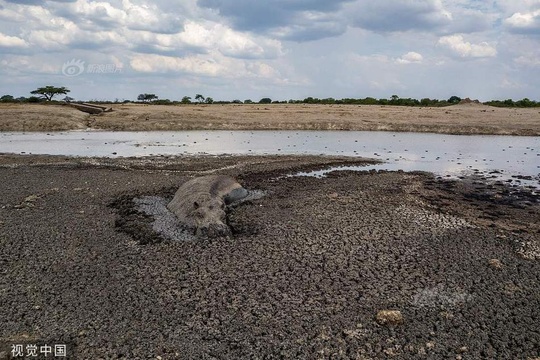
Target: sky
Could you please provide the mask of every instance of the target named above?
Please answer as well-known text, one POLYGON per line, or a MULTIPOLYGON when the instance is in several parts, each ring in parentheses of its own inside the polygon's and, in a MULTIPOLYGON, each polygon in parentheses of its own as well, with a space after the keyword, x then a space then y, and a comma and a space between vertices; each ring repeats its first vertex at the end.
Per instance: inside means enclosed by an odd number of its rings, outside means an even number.
POLYGON ((32 90, 45 85, 64 86, 71 90, 70 96, 79 100, 135 100, 140 93, 153 93, 162 99, 177 100, 198 94, 218 100, 259 100, 265 96, 275 100, 302 99, 309 96, 323 98, 405 97, 446 99, 454 95, 485 101, 493 99, 523 99, 540 100, 540 0, 260 0, 115 0, 111 1, 71 0, 0 0, 0 95, 29 96, 32 90))

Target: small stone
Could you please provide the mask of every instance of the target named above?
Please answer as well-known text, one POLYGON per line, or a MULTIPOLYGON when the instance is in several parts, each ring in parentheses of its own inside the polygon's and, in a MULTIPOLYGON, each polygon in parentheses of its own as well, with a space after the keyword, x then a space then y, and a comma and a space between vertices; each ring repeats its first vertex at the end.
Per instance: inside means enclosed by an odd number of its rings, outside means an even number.
POLYGON ((439 313, 440 317, 444 318, 445 319, 450 320, 454 318, 454 316, 451 312, 445 311, 443 311, 439 313))
POLYGON ((328 197, 332 199, 334 199, 338 197, 338 193, 335 192, 328 195, 328 197))
POLYGON ((460 347, 458 350, 458 353, 464 353, 468 352, 468 347, 466 346, 462 346, 464 347, 460 347))
POLYGON ((33 202, 37 201, 38 197, 39 199, 38 195, 35 195, 34 194, 27 196, 24 200, 24 202, 33 202))
POLYGON ((489 261, 489 265, 493 268, 497 269, 501 269, 503 266, 502 262, 500 260, 496 259, 490 259, 489 261))
POLYGON ((403 323, 404 319, 400 311, 396 310, 382 310, 377 313, 376 320, 379 324, 384 325, 398 325, 403 323))
POLYGON ((435 343, 433 342, 427 342, 426 344, 426 348, 429 349, 433 349, 435 347, 435 343))

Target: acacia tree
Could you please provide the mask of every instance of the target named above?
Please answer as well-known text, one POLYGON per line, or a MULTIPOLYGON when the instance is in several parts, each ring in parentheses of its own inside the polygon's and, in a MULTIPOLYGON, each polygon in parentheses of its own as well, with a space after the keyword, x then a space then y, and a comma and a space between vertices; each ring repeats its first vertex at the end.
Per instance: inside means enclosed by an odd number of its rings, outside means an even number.
POLYGON ((54 96, 61 94, 66 94, 71 91, 65 87, 44 86, 46 87, 41 87, 33 91, 31 91, 31 95, 32 94, 40 95, 48 101, 51 101, 54 96))
POLYGON ((191 102, 191 97, 187 96, 184 96, 181 101, 181 103, 186 104, 190 104, 191 102))
POLYGON ((140 101, 146 102, 149 101, 157 100, 158 98, 159 97, 154 94, 145 94, 147 93, 138 95, 137 99, 140 101))
POLYGON ((196 94, 195 99, 196 100, 200 103, 203 103, 205 99, 205 97, 204 96, 200 94, 196 94))

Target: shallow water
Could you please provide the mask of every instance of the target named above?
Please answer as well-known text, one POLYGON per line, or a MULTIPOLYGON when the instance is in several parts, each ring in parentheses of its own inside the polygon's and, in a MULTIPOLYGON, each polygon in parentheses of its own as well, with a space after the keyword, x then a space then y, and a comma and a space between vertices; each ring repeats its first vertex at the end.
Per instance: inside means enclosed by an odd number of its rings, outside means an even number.
POLYGON ((380 159, 386 163, 369 167, 375 169, 412 171, 417 170, 433 172, 439 175, 452 177, 473 174, 475 169, 482 172, 498 171, 502 174, 488 174, 494 179, 503 180, 514 179, 517 184, 538 186, 540 167, 540 137, 459 135, 449 135, 424 133, 334 131, 195 131, 173 132, 119 132, 74 131, 54 133, 0 133, 0 152, 15 153, 81 156, 114 157, 161 155, 232 154, 310 154, 339 155, 368 157, 380 159), (533 177, 529 180, 511 178, 519 175, 533 177))

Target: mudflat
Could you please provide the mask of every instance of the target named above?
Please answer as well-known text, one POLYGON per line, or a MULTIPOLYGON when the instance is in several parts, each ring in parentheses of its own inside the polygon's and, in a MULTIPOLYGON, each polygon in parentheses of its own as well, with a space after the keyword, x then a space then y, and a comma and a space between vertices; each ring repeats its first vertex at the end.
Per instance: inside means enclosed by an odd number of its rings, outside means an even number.
POLYGON ((425 173, 383 172, 333 172, 324 179, 284 176, 296 171, 319 168, 330 165, 369 162, 365 159, 280 156, 258 157, 161 157, 150 159, 101 159, 0 155, 0 345, 31 341, 63 340, 77 359, 114 358, 207 359, 212 358, 279 358, 302 359, 325 358, 537 358, 540 354, 540 212, 538 195, 505 186, 474 181, 444 181, 425 173), (170 197, 181 183, 202 173, 234 175, 245 188, 262 190, 267 195, 234 208, 227 219, 235 232, 230 238, 169 241, 152 233, 152 219, 137 211, 132 199, 143 195, 170 197))
POLYGON ((18 104, 0 104, 0 131, 52 131, 82 129, 98 129, 118 131, 181 130, 370 130, 427 132, 451 134, 487 134, 540 136, 540 108, 499 108, 473 103, 443 107, 405 107, 395 106, 360 105, 246 104, 179 105, 175 106, 130 104, 112 104, 113 111, 96 115, 89 115, 66 105, 18 104))

